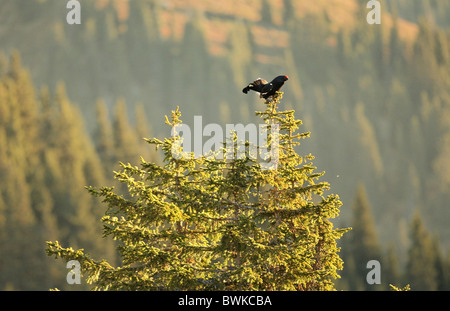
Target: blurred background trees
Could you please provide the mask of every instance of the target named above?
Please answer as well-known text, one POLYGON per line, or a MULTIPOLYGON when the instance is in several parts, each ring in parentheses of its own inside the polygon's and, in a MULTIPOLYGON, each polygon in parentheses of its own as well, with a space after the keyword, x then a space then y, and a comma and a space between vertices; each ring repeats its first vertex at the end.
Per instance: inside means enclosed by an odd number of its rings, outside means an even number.
MULTIPOLYGON (((262 102, 256 97, 243 96, 241 88, 258 77, 268 78, 287 73, 291 78, 284 88, 284 106, 294 109, 314 135, 302 147, 302 152, 317 154, 316 164, 327 172, 327 177, 344 204, 337 226, 366 226, 379 245, 380 261, 387 281, 391 274, 401 276, 398 286, 410 283, 412 288, 448 289, 450 237, 449 219, 450 173, 450 31, 450 2, 434 0, 393 0, 382 4, 382 25, 367 25, 365 6, 354 0, 304 2, 291 0, 214 1, 100 0, 82 1, 82 25, 69 25, 64 21, 67 11, 64 0, 0 0, 0 289, 31 289, 64 288, 66 268, 56 268, 43 251, 46 240, 70 241, 70 245, 81 245, 94 254, 115 257, 114 247, 101 239, 99 218, 103 213, 101 205, 87 194, 83 186, 114 185, 112 171, 117 169, 118 161, 134 163, 141 155, 148 161, 159 157, 142 142, 142 137, 165 137, 163 115, 178 105, 184 113, 184 122, 191 125, 194 115, 202 115, 204 123, 244 123, 257 122, 252 112, 261 108, 262 102), (420 259, 413 247, 434 249, 435 281, 426 281, 408 271, 420 259), (430 242, 417 242, 423 234, 413 234, 417 217, 430 242), (351 207, 360 204, 371 217, 358 218, 351 207)), ((370 246, 349 246, 347 251, 344 240, 342 254, 353 258, 344 264, 342 288, 362 289, 345 279, 347 264, 359 259, 370 246)))

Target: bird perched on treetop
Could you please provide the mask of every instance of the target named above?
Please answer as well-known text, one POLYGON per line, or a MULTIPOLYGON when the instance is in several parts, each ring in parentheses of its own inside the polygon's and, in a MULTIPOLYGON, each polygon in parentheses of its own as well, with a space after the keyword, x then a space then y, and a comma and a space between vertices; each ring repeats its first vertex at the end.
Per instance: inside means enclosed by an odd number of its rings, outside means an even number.
POLYGON ((243 91, 243 93, 247 94, 249 90, 252 90, 260 93, 260 98, 268 99, 270 97, 275 95, 277 91, 281 90, 280 89, 289 78, 287 75, 281 75, 274 78, 270 83, 265 80, 261 78, 259 78, 246 86, 242 91, 243 91))

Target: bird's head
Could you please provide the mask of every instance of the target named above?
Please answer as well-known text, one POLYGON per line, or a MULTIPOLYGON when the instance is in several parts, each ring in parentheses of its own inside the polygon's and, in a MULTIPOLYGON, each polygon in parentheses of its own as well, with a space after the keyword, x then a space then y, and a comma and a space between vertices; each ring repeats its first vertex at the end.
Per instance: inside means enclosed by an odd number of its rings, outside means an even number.
POLYGON ((283 83, 289 79, 288 75, 280 75, 278 76, 273 80, 276 81, 279 83, 283 82, 281 83, 283 83))

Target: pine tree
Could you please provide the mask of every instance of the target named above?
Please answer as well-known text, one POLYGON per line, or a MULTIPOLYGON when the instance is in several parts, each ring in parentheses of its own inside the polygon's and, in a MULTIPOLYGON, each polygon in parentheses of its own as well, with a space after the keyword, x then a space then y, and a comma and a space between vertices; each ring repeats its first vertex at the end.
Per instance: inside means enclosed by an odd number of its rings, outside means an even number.
POLYGON ((293 0, 284 0, 283 3, 283 21, 288 29, 292 24, 296 22, 296 8, 293 0))
POLYGON ((42 96, 42 116, 40 137, 45 137, 45 142, 40 154, 39 166, 44 170, 38 190, 40 204, 53 204, 50 206, 41 205, 41 222, 58 227, 58 232, 41 237, 41 243, 56 234, 61 241, 75 245, 83 245, 88 249, 100 256, 105 256, 114 261, 114 246, 112 241, 101 241, 101 226, 96 224, 95 220, 103 214, 102 209, 94 208, 95 203, 93 198, 85 191, 84 187, 89 184, 94 185, 102 185, 105 181, 101 162, 96 153, 94 147, 85 130, 81 116, 78 110, 71 102, 66 93, 64 84, 60 83, 57 88, 53 98, 44 90, 42 96))
POLYGON ((383 271, 382 270, 383 280, 383 284, 389 284, 398 285, 398 284, 401 279, 401 277, 398 265, 398 261, 396 252, 395 248, 392 243, 388 249, 386 257, 386 260, 382 267, 383 271))
POLYGON ((380 261, 381 254, 371 209, 364 186, 361 183, 358 187, 356 197, 352 207, 353 212, 352 221, 352 231, 347 237, 343 239, 345 249, 343 258, 346 263, 351 263, 351 265, 345 267, 343 276, 349 284, 349 289, 354 290, 369 290, 379 288, 372 285, 367 284, 366 277, 368 271, 366 267, 367 263, 371 260, 376 260, 380 261))
POLYGON ((443 291, 448 290, 449 280, 449 271, 447 271, 447 269, 439 240, 436 236, 432 241, 433 245, 433 249, 435 256, 434 260, 434 264, 436 271, 436 276, 437 290, 439 291, 443 291))
POLYGON ((119 161, 129 162, 134 161, 139 159, 138 148, 138 139, 133 128, 130 124, 128 116, 128 112, 127 105, 124 98, 119 98, 116 103, 114 108, 113 123, 114 151, 114 157, 115 155, 114 163, 117 168, 119 161))
POLYGON ((261 7, 261 12, 260 10, 261 17, 260 22, 266 25, 272 25, 273 20, 272 15, 272 10, 270 2, 267 0, 262 0, 261 7))
POLYGON ((411 244, 409 248, 408 255, 405 278, 406 282, 410 284, 413 290, 437 290, 438 284, 437 280, 436 259, 435 247, 434 246, 431 238, 422 221, 420 214, 416 210, 411 225, 411 244))
POLYGON ((0 111, 2 115, 0 119, 0 207, 0 217, 2 221, 0 232, 0 288, 21 289, 34 289, 37 281, 29 279, 30 275, 39 277, 43 263, 35 262, 41 252, 39 244, 39 229, 35 210, 36 202, 34 202, 36 185, 32 182, 36 180, 37 164, 37 157, 36 152, 39 145, 36 141, 38 134, 37 105, 34 96, 34 88, 27 72, 21 65, 20 56, 17 52, 12 52, 8 66, 8 70, 0 77, 0 111))
POLYGON ((294 110, 278 111, 277 106, 282 96, 281 92, 275 100, 266 102, 267 109, 256 113, 267 125, 267 144, 260 145, 261 159, 256 159, 251 155, 255 149, 247 148, 242 157, 237 156, 242 146, 236 134, 230 137, 228 147, 197 158, 184 151, 180 143, 181 114, 177 108, 165 122, 173 128, 173 136, 162 141, 155 138, 146 140, 164 152, 164 162, 162 166, 141 159, 141 167, 121 163, 122 169, 114 178, 127 185, 130 199, 119 196, 110 187, 88 188, 90 193, 103 199, 109 206, 103 219, 104 235, 121 242, 118 248, 122 261, 118 268, 103 260, 97 261, 81 250, 62 247, 59 242, 48 242, 47 254, 70 260, 78 260, 87 276, 87 281, 95 285, 94 289, 111 290, 332 290, 342 264, 335 241, 348 229, 335 229, 330 219, 338 216, 341 203, 337 194, 323 195, 329 188, 329 183, 316 181, 324 174, 315 172, 311 154, 299 157, 294 148, 310 133, 295 133, 302 121, 294 119, 294 110), (264 150, 266 146, 277 160, 268 170, 264 150), (229 156, 220 157, 220 152, 229 156))
POLYGON ((102 100, 98 100, 96 106, 96 113, 97 124, 94 136, 95 144, 97 153, 101 161, 106 175, 117 165, 115 157, 114 138, 113 134, 113 130, 110 119, 108 113, 108 109, 106 103, 102 100))
POLYGON ((138 140, 139 155, 145 159, 149 159, 146 161, 151 161, 155 163, 160 164, 161 160, 160 159, 160 155, 154 150, 149 149, 144 138, 151 137, 152 132, 152 128, 147 119, 145 109, 142 103, 137 103, 135 107, 135 114, 136 124, 135 128, 136 136, 138 140))

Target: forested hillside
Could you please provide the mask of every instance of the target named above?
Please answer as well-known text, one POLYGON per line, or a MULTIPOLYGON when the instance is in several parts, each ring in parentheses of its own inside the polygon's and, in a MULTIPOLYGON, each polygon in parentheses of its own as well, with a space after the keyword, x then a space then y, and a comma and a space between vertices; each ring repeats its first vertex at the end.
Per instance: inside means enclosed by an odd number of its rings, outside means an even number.
MULTIPOLYGON (((449 212, 450 188, 450 5, 448 1, 404 0, 382 2, 382 21, 379 26, 366 23, 366 1, 301 1, 289 0, 215 1, 100 0, 82 1, 81 25, 66 24, 66 0, 0 0, 0 289, 44 289, 65 284, 65 266, 58 270, 43 251, 45 240, 66 241, 108 258, 114 258, 114 246, 103 241, 98 220, 103 213, 102 206, 87 193, 83 186, 113 185, 112 176, 118 161, 136 163, 140 156, 160 162, 158 155, 142 142, 142 137, 167 137, 163 116, 179 105, 185 122, 192 125, 194 115, 203 116, 203 123, 256 123, 254 111, 262 108, 260 98, 240 92, 246 84, 259 76, 269 80, 281 73, 291 77, 284 87, 283 105, 296 110, 296 115, 314 135, 302 147, 301 154, 312 153, 343 202, 338 225, 355 227, 359 219, 352 216, 357 205, 370 205, 374 231, 382 258, 397 258, 399 269, 403 283, 418 277, 409 275, 410 257, 416 237, 427 236, 445 262, 450 245, 449 212)), ((361 289, 360 285, 348 281, 342 286, 361 289)), ((436 290, 438 280, 432 280, 427 288, 436 290)))

